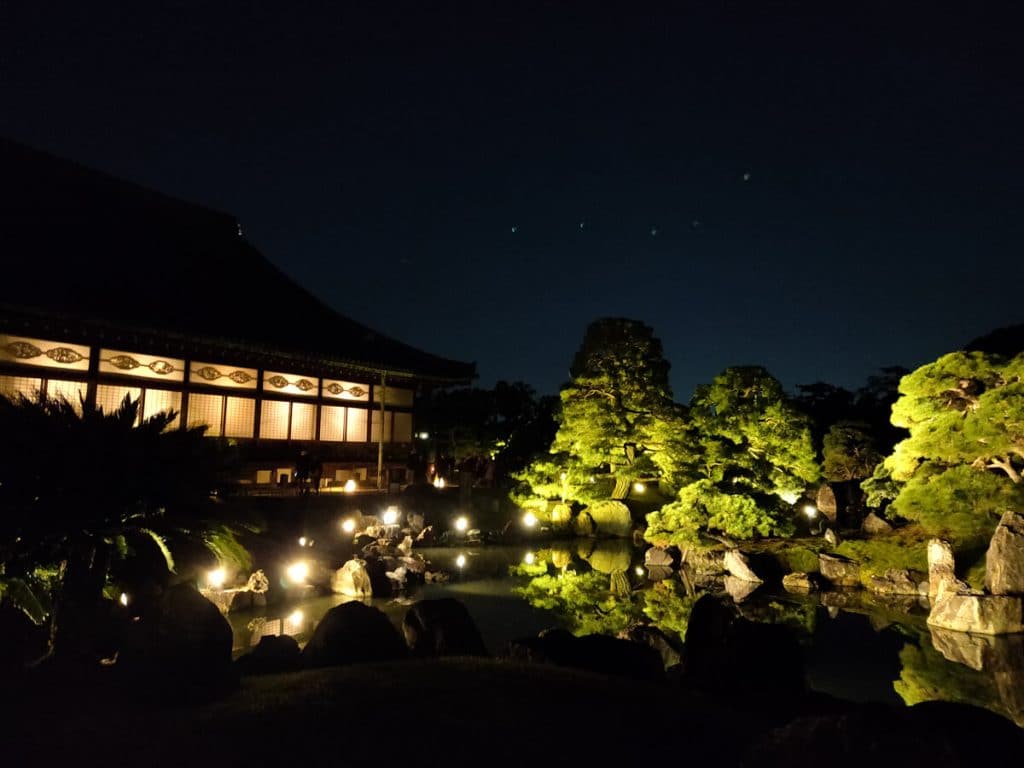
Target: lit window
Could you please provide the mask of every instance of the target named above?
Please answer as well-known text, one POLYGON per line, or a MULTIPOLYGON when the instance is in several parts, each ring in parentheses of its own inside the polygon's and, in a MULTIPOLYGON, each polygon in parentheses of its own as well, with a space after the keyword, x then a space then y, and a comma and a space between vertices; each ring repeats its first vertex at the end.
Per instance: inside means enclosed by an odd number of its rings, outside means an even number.
POLYGON ((142 394, 142 389, 137 387, 128 387, 115 385, 99 384, 96 389, 96 404, 98 408, 102 409, 104 413, 109 414, 118 410, 121 406, 126 396, 130 397, 133 402, 139 400, 142 394))
POLYGON ((347 424, 345 440, 348 442, 365 442, 367 438, 367 429, 368 423, 367 416, 368 410, 360 408, 349 408, 347 416, 347 424))
POLYGON ((255 399, 235 397, 225 397, 226 403, 224 433, 225 437, 252 438, 254 434, 255 408, 255 399))
POLYGON ((313 440, 315 436, 315 428, 316 408, 313 404, 297 403, 292 403, 291 436, 291 440, 313 440))
POLYGON ((337 406, 322 406, 320 420, 320 439, 323 441, 343 441, 345 438, 345 426, 346 408, 337 406))
POLYGON ((221 426, 224 396, 193 393, 189 396, 188 407, 188 427, 203 425, 208 427, 205 435, 211 437, 221 437, 221 426))
POLYGON ((168 428, 176 428, 180 422, 181 400, 181 393, 167 390, 151 389, 147 388, 144 393, 143 404, 143 418, 148 419, 161 412, 173 411, 178 414, 168 428))
POLYGON ((23 395, 33 401, 37 399, 42 385, 42 379, 27 377, 2 375, 0 378, 0 394, 7 396, 9 398, 14 399, 19 395, 23 395))
POLYGON ((82 412, 81 404, 86 397, 87 387, 87 382, 61 380, 51 380, 47 381, 47 394, 50 398, 59 400, 63 399, 73 406, 77 414, 82 412))
POLYGON ((288 439, 289 403, 284 401, 277 401, 265 400, 262 404, 261 413, 260 438, 267 439, 288 439))

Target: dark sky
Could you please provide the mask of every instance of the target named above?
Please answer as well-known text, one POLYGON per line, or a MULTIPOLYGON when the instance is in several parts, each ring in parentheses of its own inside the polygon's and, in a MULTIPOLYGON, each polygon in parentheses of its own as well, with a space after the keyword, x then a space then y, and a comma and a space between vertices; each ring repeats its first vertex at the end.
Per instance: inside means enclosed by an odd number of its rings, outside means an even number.
POLYGON ((603 316, 630 316, 650 323, 664 342, 679 400, 728 365, 762 363, 788 386, 820 380, 856 387, 880 365, 918 365, 994 327, 1024 321, 1021 297, 1024 184, 1024 77, 1017 22, 998 6, 962 2, 947 11, 932 3, 680 3, 672 14, 633 3, 617 12, 596 10, 598 4, 332 2, 63 4, 0 2, 0 134, 238 216, 247 237, 296 279, 342 312, 410 343, 449 357, 477 361, 482 383, 523 379, 544 393, 557 391, 588 321, 603 316))

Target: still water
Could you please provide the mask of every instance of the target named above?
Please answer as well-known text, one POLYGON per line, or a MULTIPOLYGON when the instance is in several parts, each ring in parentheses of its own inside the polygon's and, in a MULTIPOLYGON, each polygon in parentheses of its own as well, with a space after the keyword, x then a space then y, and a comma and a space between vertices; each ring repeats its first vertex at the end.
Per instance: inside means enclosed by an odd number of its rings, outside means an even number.
MULTIPOLYGON (((1024 636, 994 638, 930 629, 926 624, 927 608, 915 601, 884 601, 861 592, 800 596, 783 593, 773 594, 762 587, 736 605, 746 618, 790 626, 802 648, 809 687, 847 700, 913 704, 929 700, 954 701, 984 707, 1024 725, 1024 636)), ((415 586, 403 598, 369 600, 399 627, 411 601, 452 596, 465 604, 492 654, 503 655, 512 639, 535 635, 544 628, 559 626, 581 634, 600 632, 614 634, 635 622, 652 624, 679 642, 685 634, 689 611, 701 589, 685 588, 677 573, 660 582, 651 582, 639 562, 640 555, 621 542, 611 542, 604 547, 574 542, 534 552, 525 547, 500 546, 416 550, 435 568, 452 573, 450 583, 415 586), (612 572, 628 574, 629 588, 614 595, 608 587, 612 572)), ((290 634, 304 645, 327 610, 351 598, 329 594, 253 612, 230 614, 236 656, 243 654, 267 634, 290 634)), ((732 602, 721 590, 708 585, 709 590, 732 602)))

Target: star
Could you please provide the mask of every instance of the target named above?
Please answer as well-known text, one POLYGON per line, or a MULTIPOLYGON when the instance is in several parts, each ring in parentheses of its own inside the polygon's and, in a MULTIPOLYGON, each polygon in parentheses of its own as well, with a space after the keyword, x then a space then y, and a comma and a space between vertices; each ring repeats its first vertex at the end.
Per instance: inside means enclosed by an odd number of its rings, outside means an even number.
POLYGON ((518 227, 516 226, 512 226, 511 229, 511 231, 513 234, 517 233, 518 229, 518 227))
POLYGON ((750 172, 744 172, 742 176, 742 180, 745 182, 751 181, 750 180, 752 176, 750 172))
POLYGON ((650 230, 650 234, 653 238, 657 236, 659 232, 658 228, 654 227, 653 226, 650 230))
POLYGON ((582 230, 585 228, 585 222, 581 221, 580 221, 578 227, 579 225, 579 229, 582 230))

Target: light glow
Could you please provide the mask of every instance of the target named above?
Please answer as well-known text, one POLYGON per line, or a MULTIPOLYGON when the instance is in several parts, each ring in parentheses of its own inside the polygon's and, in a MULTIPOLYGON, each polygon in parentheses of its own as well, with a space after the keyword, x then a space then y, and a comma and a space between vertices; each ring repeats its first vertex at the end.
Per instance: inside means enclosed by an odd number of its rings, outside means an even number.
POLYGON ((304 618, 304 614, 302 610, 296 610, 288 616, 287 621, 294 625, 299 625, 303 622, 304 618))
POLYGON ((350 479, 345 482, 343 488, 344 492, 350 494, 355 492, 357 485, 355 479, 350 479))
POLYGON ((219 567, 212 570, 207 573, 207 581, 210 588, 215 589, 221 589, 226 581, 226 572, 223 567, 219 567))
POLYGON ((348 534, 351 534, 355 531, 356 525, 355 519, 349 518, 343 521, 341 525, 343 531, 348 534))
POLYGON ((397 523, 399 518, 399 511, 397 507, 393 506, 389 506, 385 510, 382 516, 383 522, 387 525, 393 525, 397 523))
POLYGON ((456 566, 461 569, 465 567, 467 560, 465 554, 459 554, 456 559, 456 566))
POLYGON ((306 547, 308 543, 307 537, 303 536, 298 539, 298 544, 302 547, 306 547))
POLYGON ((454 525, 455 529, 459 532, 465 532, 469 526, 469 522, 468 518, 464 516, 460 516, 454 521, 454 525))
POLYGON ((633 486, 634 491, 639 494, 646 492, 646 487, 644 483, 640 482, 636 482, 633 486))
POLYGON ((645 575, 645 571, 644 570, 640 565, 635 568, 635 572, 638 576, 642 576, 641 577, 645 575))
POLYGON ((129 603, 129 599, 126 593, 122 592, 119 597, 119 601, 121 605, 127 607, 129 603))
POLYGON ((446 482, 443 477, 437 476, 433 482, 434 487, 438 489, 442 489, 446 486, 446 482))
POLYGON ((533 565, 535 561, 535 554, 532 552, 527 552, 524 558, 524 563, 528 565, 533 565))
POLYGON ((536 526, 538 520, 536 516, 533 512, 528 511, 524 515, 522 519, 523 524, 528 528, 532 528, 536 526))
POLYGON ((294 584, 299 585, 304 583, 308 577, 309 573, 309 568, 308 564, 302 561, 298 561, 288 566, 286 570, 287 578, 294 584))
POLYGON ((817 508, 813 504, 808 504, 804 506, 803 511, 806 516, 809 520, 813 519, 817 516, 818 512, 817 508))

